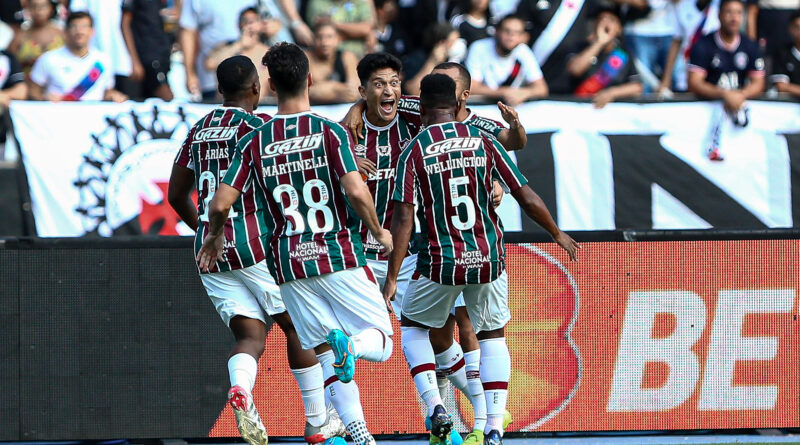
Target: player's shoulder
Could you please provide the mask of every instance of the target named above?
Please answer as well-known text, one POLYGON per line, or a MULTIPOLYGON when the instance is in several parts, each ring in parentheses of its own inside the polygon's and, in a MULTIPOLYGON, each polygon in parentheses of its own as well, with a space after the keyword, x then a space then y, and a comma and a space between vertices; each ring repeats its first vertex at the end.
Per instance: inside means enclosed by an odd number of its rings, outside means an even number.
POLYGON ((740 43, 739 48, 740 51, 744 51, 751 55, 760 57, 760 51, 759 47, 757 43, 746 36, 746 35, 742 34, 740 43))
POLYGON ((323 133, 329 133, 336 137, 340 142, 348 140, 348 130, 342 125, 340 123, 315 113, 309 113, 309 118, 320 127, 323 133))
POLYGON ((476 51, 476 54, 491 54, 496 52, 494 51, 495 39, 492 37, 488 37, 476 41, 471 44, 469 50, 472 51, 476 51))
POLYGON ((400 97, 398 101, 397 107, 398 111, 403 111, 407 112, 420 113, 420 102, 418 96, 411 96, 405 95, 400 97))

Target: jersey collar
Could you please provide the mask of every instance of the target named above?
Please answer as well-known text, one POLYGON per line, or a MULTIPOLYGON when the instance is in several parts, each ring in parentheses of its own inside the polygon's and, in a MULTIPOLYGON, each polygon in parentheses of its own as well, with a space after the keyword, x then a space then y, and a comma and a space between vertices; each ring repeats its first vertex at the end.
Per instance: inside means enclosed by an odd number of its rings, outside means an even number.
POLYGON ((459 122, 462 123, 466 123, 473 119, 475 116, 473 109, 467 108, 468 114, 466 118, 463 120, 459 122))
POLYGON ((739 46, 741 42, 741 35, 739 34, 736 35, 736 38, 733 43, 729 44, 725 43, 722 39, 719 31, 714 32, 714 38, 717 45, 721 48, 731 52, 735 51, 739 46))
POLYGON ((800 51, 796 46, 792 46, 791 48, 791 52, 795 59, 799 61, 800 61, 800 51))
POLYGON ((298 117, 309 114, 313 114, 311 110, 307 110, 302 112, 290 114, 275 114, 274 117, 277 118, 284 118, 282 119, 298 117))
POLYGON ((370 123, 366 116, 366 112, 362 110, 362 119, 364 122, 366 127, 373 130, 379 131, 388 129, 393 126, 397 122, 399 114, 396 112, 395 116, 390 123, 382 127, 374 125, 375 124, 370 123))

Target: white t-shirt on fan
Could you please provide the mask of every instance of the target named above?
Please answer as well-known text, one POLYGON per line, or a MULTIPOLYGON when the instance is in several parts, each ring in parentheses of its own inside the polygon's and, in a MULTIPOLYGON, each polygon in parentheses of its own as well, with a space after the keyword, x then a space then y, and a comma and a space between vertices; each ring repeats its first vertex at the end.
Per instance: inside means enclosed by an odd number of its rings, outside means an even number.
POLYGON ((537 81, 543 77, 540 67, 530 47, 521 43, 506 56, 501 56, 495 48, 496 42, 495 38, 487 38, 476 41, 470 46, 466 61, 466 67, 474 80, 480 81, 490 88, 497 88, 503 86, 509 86, 515 88, 521 87, 537 81))
POLYGON ((30 75, 33 82, 43 87, 45 94, 71 95, 63 100, 94 100, 99 101, 103 100, 106 91, 114 87, 114 74, 111 63, 104 54, 91 47, 85 57, 79 57, 70 52, 67 46, 44 53, 35 63, 30 75))

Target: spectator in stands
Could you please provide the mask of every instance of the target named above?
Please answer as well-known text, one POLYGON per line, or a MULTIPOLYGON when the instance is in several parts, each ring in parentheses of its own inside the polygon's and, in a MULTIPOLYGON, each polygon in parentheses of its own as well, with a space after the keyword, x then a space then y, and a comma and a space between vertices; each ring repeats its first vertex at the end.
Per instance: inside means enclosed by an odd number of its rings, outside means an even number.
POLYGON ((211 52, 206 60, 205 68, 210 71, 215 72, 221 62, 230 57, 237 55, 244 55, 251 59, 259 72, 259 78, 261 82, 261 92, 262 98, 266 96, 269 89, 267 81, 268 77, 265 66, 260 62, 269 48, 259 40, 262 27, 262 20, 257 9, 253 7, 242 10, 239 18, 240 38, 233 42, 220 44, 211 52))
POLYGON ((491 24, 491 18, 488 11, 489 7, 489 0, 460 0, 460 9, 462 13, 453 17, 451 21, 452 26, 457 30, 468 46, 478 40, 494 36, 495 29, 491 24))
POLYGON ((525 20, 518 16, 510 15, 503 18, 498 24, 496 36, 474 42, 470 47, 465 65, 472 75, 472 94, 485 96, 495 100, 500 100, 513 107, 527 100, 548 95, 548 87, 531 49, 524 43, 528 41, 528 35, 525 30, 525 20))
POLYGON ((574 53, 568 60, 567 69, 571 77, 574 95, 581 97, 591 97, 596 108, 601 108, 618 98, 635 97, 641 95, 643 89, 631 56, 620 42, 622 27, 618 12, 615 8, 601 8, 596 14, 594 30, 589 39, 576 47, 574 53))
POLYGON ((531 23, 531 36, 530 43, 535 57, 540 66, 551 94, 558 94, 562 95, 571 94, 573 90, 570 76, 566 74, 567 60, 577 46, 585 41, 589 32, 589 18, 591 14, 592 0, 577 1, 573 0, 551 0, 544 2, 537 0, 523 0, 518 4, 517 14, 531 23), (558 20, 553 19, 558 16, 558 20))
MULTIPOLYGON (((10 26, 16 32, 20 31, 24 16, 23 8, 20 0, 4 0, 0 2, 0 20, 10 26)), ((30 6, 31 0, 27 0, 28 6, 30 6)))
POLYGON ((308 23, 316 29, 316 25, 325 22, 332 23, 336 31, 340 33, 344 40, 341 44, 341 49, 352 52, 359 58, 365 54, 367 46, 375 47, 373 30, 375 25, 375 20, 372 5, 369 0, 309 0, 306 13, 308 23))
POLYGON ((771 58, 777 50, 791 44, 791 38, 785 31, 794 12, 800 8, 800 0, 747 0, 747 15, 746 26, 748 38, 757 42, 764 55, 771 58))
POLYGON ((315 46, 310 50, 306 51, 309 61, 309 66, 313 83, 309 90, 309 97, 313 103, 334 103, 353 102, 359 98, 358 88, 359 82, 356 69, 358 60, 354 54, 348 51, 340 49, 341 39, 334 25, 330 23, 322 23, 315 26, 315 46))
POLYGON ((406 31, 402 26, 398 26, 396 22, 398 15, 398 6, 396 0, 374 0, 376 12, 376 47, 367 49, 371 52, 378 52, 383 51, 391 54, 401 59, 409 52, 411 48, 408 41, 408 36, 406 31))
POLYGON ((131 56, 128 51, 122 32, 121 24, 122 16, 122 6, 123 0, 70 0, 70 10, 74 12, 83 11, 98 19, 95 25, 95 30, 91 45, 110 58, 115 76, 115 88, 129 96, 136 93, 136 88, 129 78, 132 68, 131 56))
POLYGON ((196 99, 213 100, 217 95, 217 87, 215 73, 205 68, 205 62, 212 49, 221 43, 234 41, 239 38, 238 21, 241 11, 254 5, 254 0, 183 0, 180 21, 181 30, 179 38, 184 57, 184 63, 186 71, 186 88, 196 99))
POLYGON ((789 24, 789 34, 794 43, 781 48, 777 53, 773 65, 774 73, 771 79, 778 91, 791 94, 796 97, 800 97, 800 9, 791 16, 789 24))
POLYGON ((94 32, 92 16, 84 12, 74 12, 69 15, 66 22, 66 46, 44 53, 36 62, 31 72, 29 97, 33 100, 68 101, 97 100, 111 100, 117 102, 127 101, 127 96, 114 89, 114 75, 112 65, 107 56, 90 46, 90 41, 94 32))
MULTIPOLYGON (((27 96, 27 86, 25 83, 25 75, 15 57, 7 51, 0 51, 0 81, 0 112, 6 110, 12 100, 24 100, 27 96)), ((0 137, 4 140, 5 133, 0 132, 0 137)), ((4 130, 4 126, 0 126, 4 130)))
POLYGON ((668 55, 664 73, 657 91, 664 96, 670 96, 672 91, 685 92, 688 88, 688 77, 687 68, 689 53, 693 44, 704 35, 716 31, 719 27, 717 2, 709 0, 678 0, 674 7, 677 26, 677 32, 673 39, 668 55))
POLYGON ((165 31, 161 13, 162 3, 149 0, 124 0, 122 6, 122 33, 131 58, 132 67, 130 79, 133 83, 133 97, 139 100, 152 97, 157 97, 170 102, 173 97, 167 77, 170 68, 171 42, 169 35, 165 31))
POLYGON ((421 79, 432 71, 438 64, 446 62, 461 62, 466 54, 466 44, 455 29, 446 22, 432 24, 424 33, 423 47, 414 51, 404 61, 405 76, 407 80, 403 82, 403 89, 409 94, 418 95, 421 79))
POLYGON ((55 14, 55 9, 50 0, 28 0, 26 9, 30 19, 30 27, 18 33, 7 49, 15 55, 24 73, 28 76, 37 59, 45 52, 56 49, 64 45, 64 33, 52 20, 55 14))
POLYGON ((398 22, 402 28, 409 32, 410 46, 410 52, 422 49, 425 45, 425 31, 431 28, 434 24, 448 22, 454 10, 456 2, 447 0, 403 0, 398 2, 398 22))
MULTIPOLYGON (((262 25, 262 36, 265 37, 264 43, 270 46, 280 41, 293 42, 305 47, 313 45, 313 32, 301 18, 294 0, 262 0, 257 1, 258 7, 258 11, 263 20, 262 25)), ((255 64, 258 68, 261 64, 260 62, 255 64)))
POLYGON ((760 95, 764 90, 765 80, 764 61, 756 43, 739 32, 745 15, 742 0, 721 0, 719 13, 720 25, 719 31, 705 36, 696 42, 691 51, 689 67, 689 91, 702 98, 722 100, 725 108, 736 125, 746 126, 749 120, 747 115, 746 100, 760 95))
POLYGON ((629 13, 624 26, 624 36, 626 47, 630 52, 642 78, 645 92, 650 93, 658 88, 660 80, 665 72, 667 57, 673 38, 677 32, 677 24, 675 18, 674 3, 670 0, 616 0, 617 3, 627 5, 629 13))

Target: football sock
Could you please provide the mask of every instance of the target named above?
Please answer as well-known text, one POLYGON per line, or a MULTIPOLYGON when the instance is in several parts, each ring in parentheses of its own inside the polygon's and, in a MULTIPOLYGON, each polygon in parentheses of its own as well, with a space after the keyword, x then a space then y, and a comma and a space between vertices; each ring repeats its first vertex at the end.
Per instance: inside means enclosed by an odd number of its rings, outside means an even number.
POLYGON ((392 353, 393 347, 393 342, 390 336, 376 328, 370 328, 350 337, 353 344, 353 347, 356 357, 375 362, 383 362, 389 359, 392 353))
POLYGON ((231 386, 239 386, 243 388, 251 395, 254 386, 257 373, 257 362, 255 358, 249 354, 243 353, 238 353, 229 358, 228 365, 229 375, 231 386))
POLYGON ((464 354, 461 347, 455 340, 452 345, 445 351, 435 355, 436 363, 439 370, 456 388, 468 397, 470 396, 466 374, 464 354))
POLYGON ((443 404, 436 381, 435 364, 435 356, 429 338, 429 330, 420 328, 401 326, 403 351, 409 366, 410 372, 418 392, 428 407, 428 416, 432 415, 435 407, 443 404))
POLYGON ((480 349, 464 353, 466 376, 469 389, 469 397, 473 406, 474 414, 474 428, 472 429, 483 431, 485 428, 487 420, 487 410, 485 397, 482 383, 480 377, 480 349))
MULTIPOLYGON (((322 368, 324 381, 325 391, 344 424, 350 432, 350 425, 354 422, 363 422, 366 426, 363 410, 360 401, 360 395, 358 387, 354 380, 350 382, 346 383, 341 382, 335 374, 333 364, 335 358, 333 352, 329 350, 317 356, 322 368)), ((354 436, 354 442, 359 443, 354 436)))
POLYGON ((323 381, 323 372, 320 364, 316 364, 311 367, 291 370, 299 387, 303 401, 307 421, 313 426, 317 427, 322 425, 326 422, 327 414, 323 381))
POLYGON ((503 435, 502 421, 505 412, 508 393, 508 382, 510 378, 511 366, 510 355, 504 338, 494 338, 479 341, 480 349, 480 374, 483 385, 487 407, 487 424, 483 432, 497 430, 503 435))

